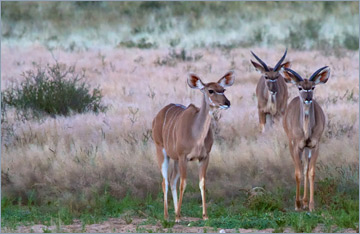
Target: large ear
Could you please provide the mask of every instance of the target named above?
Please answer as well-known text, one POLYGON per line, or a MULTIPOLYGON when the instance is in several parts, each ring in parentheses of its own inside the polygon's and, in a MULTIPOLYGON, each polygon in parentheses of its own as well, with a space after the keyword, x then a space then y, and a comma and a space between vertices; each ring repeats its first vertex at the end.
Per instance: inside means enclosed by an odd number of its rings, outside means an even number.
POLYGON ((323 83, 323 84, 327 82, 330 76, 330 67, 329 69, 328 65, 317 70, 309 79, 309 80, 315 82, 313 83, 318 84, 323 83))
POLYGON ((289 61, 287 62, 286 62, 282 64, 281 63, 281 68, 290 68, 291 66, 291 62, 289 61))
POLYGON ((257 71, 259 71, 261 73, 265 73, 266 69, 261 65, 251 60, 250 60, 253 65, 257 71))
POLYGON ((198 76, 192 73, 191 72, 188 76, 187 82, 190 87, 196 89, 203 89, 205 85, 204 84, 198 76))
POLYGON ((294 71, 288 68, 284 67, 282 67, 279 72, 287 83, 291 83, 296 84, 303 80, 299 74, 298 74, 294 71))
POLYGON ((228 87, 233 85, 234 81, 235 78, 234 73, 233 71, 230 71, 226 73, 218 82, 219 85, 223 87, 223 88, 228 87))

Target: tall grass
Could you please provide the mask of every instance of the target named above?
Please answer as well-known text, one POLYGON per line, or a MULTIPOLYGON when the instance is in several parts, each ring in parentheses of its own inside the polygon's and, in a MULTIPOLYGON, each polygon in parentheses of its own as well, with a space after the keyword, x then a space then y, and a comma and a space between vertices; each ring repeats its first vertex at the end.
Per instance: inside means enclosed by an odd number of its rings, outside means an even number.
POLYGON ((190 48, 220 46, 225 47, 252 47, 256 46, 267 47, 283 45, 296 49, 306 50, 311 49, 331 50, 344 49, 358 50, 359 29, 358 24, 359 19, 358 2, 218 2, 47 2, 3 2, 2 7, 2 34, 4 43, 26 45, 30 42, 37 41, 51 49, 59 47, 70 51, 86 50, 94 45, 105 47, 137 47, 141 48, 168 47, 190 48))
MULTIPOLYGON (((88 52, 74 53, 59 50, 54 53, 70 65, 77 61, 78 69, 87 69, 89 83, 100 87, 103 92, 103 104, 109 106, 108 112, 96 114, 86 113, 65 117, 60 116, 55 119, 46 117, 40 121, 33 120, 17 121, 14 109, 8 109, 8 120, 2 124, 2 182, 3 194, 12 197, 22 197, 22 202, 27 202, 31 193, 31 200, 38 203, 45 203, 56 198, 78 209, 86 206, 87 202, 94 194, 107 188, 108 193, 119 198, 124 196, 127 191, 132 191, 134 196, 142 198, 149 194, 157 194, 161 189, 161 177, 156 161, 154 145, 151 138, 151 121, 158 111, 165 105, 171 102, 187 105, 191 103, 200 104, 202 94, 187 87, 185 74, 190 70, 196 72, 206 82, 217 80, 231 67, 236 73, 235 85, 226 91, 226 95, 232 103, 232 107, 218 116, 214 145, 210 155, 207 186, 210 198, 225 197, 230 198, 241 196, 241 189, 250 189, 254 187, 263 187, 267 190, 272 191, 279 186, 290 190, 294 189, 294 170, 289 151, 287 139, 280 123, 275 124, 272 130, 260 135, 258 129, 258 119, 254 91, 260 75, 250 68, 249 61, 250 56, 248 49, 234 49, 230 53, 219 50, 209 51, 197 50, 193 53, 205 55, 198 61, 178 61, 175 66, 153 65, 157 58, 167 56, 168 50, 141 51, 136 49, 101 50, 102 57, 97 50, 88 52)), ((357 55, 350 52, 340 60, 333 56, 325 56, 318 52, 304 52, 290 51, 288 58, 293 62, 293 68, 303 75, 309 75, 319 67, 325 65, 331 66, 332 74, 328 83, 315 89, 315 98, 322 106, 327 117, 327 125, 320 144, 320 154, 317 166, 316 181, 318 183, 326 179, 336 179, 339 191, 352 192, 358 188, 358 92, 357 55)), ((8 87, 14 78, 20 81, 19 71, 28 69, 33 59, 50 59, 52 55, 44 48, 36 48, 38 57, 23 56, 34 49, 18 50, 4 48, 2 56, 9 58, 2 63, 3 70, 2 89, 8 87), (19 66, 13 61, 21 61, 19 66)), ((270 63, 282 56, 279 51, 254 49, 260 56, 270 63)), ((197 184, 197 166, 189 162, 189 183, 197 184)), ((297 90, 289 85, 290 98, 297 96, 297 90)))

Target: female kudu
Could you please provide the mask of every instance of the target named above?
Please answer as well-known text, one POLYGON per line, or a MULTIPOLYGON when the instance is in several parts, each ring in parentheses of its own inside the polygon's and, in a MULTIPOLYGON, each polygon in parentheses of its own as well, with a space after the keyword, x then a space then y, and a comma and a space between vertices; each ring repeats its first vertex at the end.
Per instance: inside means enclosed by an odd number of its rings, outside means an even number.
POLYGON ((170 176, 170 182, 175 210, 176 218, 176 222, 180 221, 180 213, 183 196, 186 185, 186 173, 187 161, 199 160, 199 186, 201 191, 203 211, 202 215, 203 219, 207 219, 207 215, 205 197, 205 180, 206 172, 209 160, 209 155, 213 143, 213 139, 211 127, 211 112, 216 109, 226 109, 230 107, 230 102, 224 94, 225 88, 232 85, 234 81, 234 77, 233 72, 228 72, 217 82, 203 83, 199 77, 194 74, 189 75, 187 82, 191 88, 198 89, 203 93, 203 99, 201 109, 191 104, 187 107, 175 104, 169 104, 162 109, 153 120, 152 129, 153 139, 155 143, 157 152, 157 161, 163 177, 163 181, 162 185, 164 196, 164 218, 168 218, 167 196, 168 188, 168 167, 170 158, 174 160, 174 166, 170 176), (180 176, 180 195, 178 203, 177 201, 177 181, 180 176))
POLYGON ((295 166, 296 190, 295 210, 301 210, 300 193, 301 171, 302 157, 303 151, 305 151, 303 172, 304 174, 304 193, 302 201, 303 210, 308 206, 307 189, 308 179, 310 183, 310 195, 309 210, 314 211, 314 188, 315 166, 319 151, 319 142, 325 126, 325 116, 323 111, 319 104, 313 99, 313 91, 317 84, 323 84, 328 81, 330 74, 330 70, 327 66, 319 69, 308 79, 302 79, 301 76, 291 69, 285 68, 280 71, 287 82, 297 85, 300 95, 291 101, 286 110, 283 121, 283 126, 289 140, 289 147, 295 166))

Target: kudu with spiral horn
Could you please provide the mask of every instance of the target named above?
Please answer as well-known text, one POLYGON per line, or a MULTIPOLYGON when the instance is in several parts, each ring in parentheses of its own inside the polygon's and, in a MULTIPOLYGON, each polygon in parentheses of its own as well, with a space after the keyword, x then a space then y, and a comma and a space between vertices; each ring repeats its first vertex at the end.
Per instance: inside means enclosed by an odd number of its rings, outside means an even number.
POLYGON ((319 69, 308 79, 304 79, 293 70, 286 68, 280 71, 286 82, 292 83, 296 85, 299 91, 299 96, 294 98, 289 104, 286 110, 283 120, 283 126, 289 140, 289 146, 291 155, 293 159, 295 168, 296 192, 295 209, 300 210, 302 205, 303 210, 309 206, 310 211, 314 211, 314 188, 315 166, 319 151, 319 144, 325 125, 325 115, 321 107, 313 98, 313 94, 316 84, 325 84, 328 80, 330 75, 330 70, 327 66, 319 69), (303 164, 304 182, 304 192, 301 204, 300 195, 301 171, 302 162, 303 164), (307 190, 308 180, 310 185, 310 199, 308 204, 307 190), (304 151, 306 155, 302 155, 304 151))
POLYGON ((278 72, 283 68, 289 68, 291 64, 290 62, 283 63, 287 53, 287 49, 282 57, 275 66, 274 68, 270 67, 251 51, 252 54, 259 63, 255 62, 251 60, 251 62, 256 69, 258 71, 262 74, 256 88, 256 93, 258 104, 258 111, 260 127, 261 132, 265 132, 265 126, 267 122, 271 125, 274 121, 274 119, 278 120, 285 112, 287 106, 288 94, 287 86, 282 75, 278 72))

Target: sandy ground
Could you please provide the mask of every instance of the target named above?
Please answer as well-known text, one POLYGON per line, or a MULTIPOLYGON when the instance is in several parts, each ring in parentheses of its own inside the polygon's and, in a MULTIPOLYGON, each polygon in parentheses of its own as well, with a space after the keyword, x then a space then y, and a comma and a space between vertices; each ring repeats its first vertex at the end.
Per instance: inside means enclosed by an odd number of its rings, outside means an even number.
MULTIPOLYGON (((222 228, 215 229, 211 227, 193 227, 180 224, 176 224, 171 228, 163 228, 160 222, 155 225, 140 225, 148 220, 144 218, 133 218, 131 223, 127 224, 122 218, 111 218, 110 219, 101 223, 88 225, 83 226, 80 220, 75 220, 73 224, 69 225, 62 225, 58 228, 56 225, 51 226, 47 226, 39 224, 30 226, 20 226, 15 230, 3 229, 2 232, 29 233, 29 232, 40 233, 44 233, 44 231, 78 233, 124 233, 147 232, 147 233, 156 232, 189 233, 203 233, 207 232, 212 233, 273 233, 275 229, 270 228, 261 230, 253 229, 245 229, 241 228, 237 229, 220 229, 222 228)), ((333 225, 332 231, 342 233, 357 233, 357 231, 352 229, 338 229, 333 225)), ((313 233, 323 233, 327 229, 322 225, 318 225, 313 231, 313 233)), ((293 233, 294 231, 290 228, 284 228, 283 233, 293 233)), ((184 221, 196 221, 200 218, 183 218, 184 221)))

